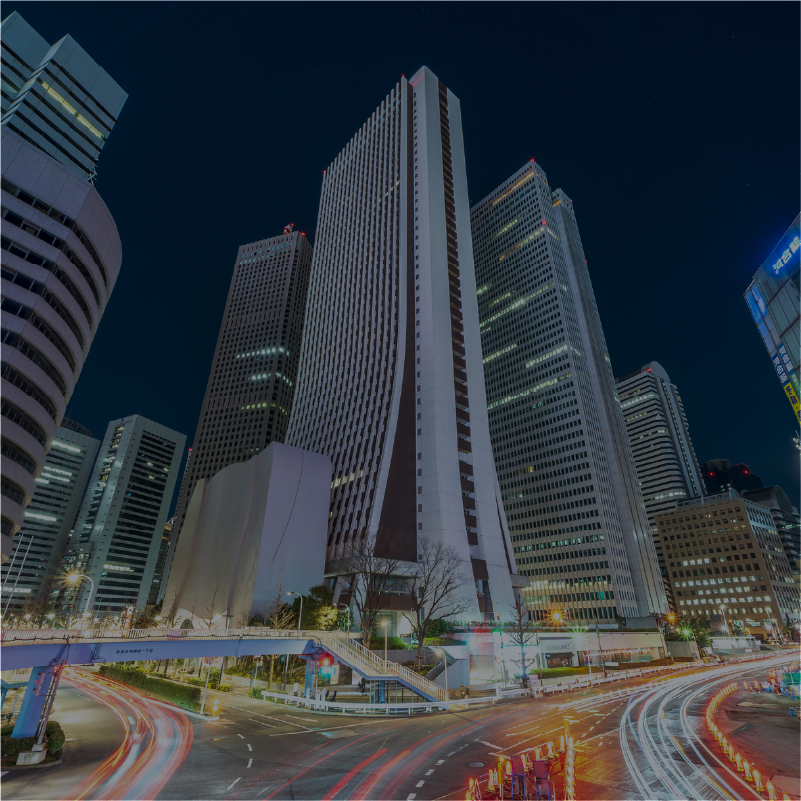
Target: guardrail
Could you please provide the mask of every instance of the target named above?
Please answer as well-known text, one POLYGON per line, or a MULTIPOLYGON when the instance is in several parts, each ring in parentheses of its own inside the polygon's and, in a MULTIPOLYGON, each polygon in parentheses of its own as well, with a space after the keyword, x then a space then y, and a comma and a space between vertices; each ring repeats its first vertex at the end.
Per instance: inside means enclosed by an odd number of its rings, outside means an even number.
POLYGON ((445 701, 390 703, 377 704, 372 703, 328 701, 289 695, 262 690, 261 695, 265 701, 269 697, 283 704, 303 707, 310 710, 327 712, 332 711, 356 713, 410 714, 414 712, 429 713, 457 708, 465 709, 469 707, 488 703, 493 705, 501 699, 496 695, 478 698, 470 698, 445 701))

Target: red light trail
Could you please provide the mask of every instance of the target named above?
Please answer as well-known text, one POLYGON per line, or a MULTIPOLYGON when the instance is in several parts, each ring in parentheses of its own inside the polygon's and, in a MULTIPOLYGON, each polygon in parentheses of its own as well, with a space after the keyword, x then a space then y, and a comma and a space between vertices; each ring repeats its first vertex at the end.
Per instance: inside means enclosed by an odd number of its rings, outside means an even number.
POLYGON ((135 689, 85 670, 69 668, 64 673, 63 681, 86 694, 90 699, 108 707, 120 721, 124 732, 123 742, 110 756, 72 791, 69 797, 78 801, 82 799, 97 798, 112 800, 133 798, 146 799, 156 798, 172 775, 180 766, 188 754, 194 739, 193 728, 187 716, 162 706, 143 696, 135 689))

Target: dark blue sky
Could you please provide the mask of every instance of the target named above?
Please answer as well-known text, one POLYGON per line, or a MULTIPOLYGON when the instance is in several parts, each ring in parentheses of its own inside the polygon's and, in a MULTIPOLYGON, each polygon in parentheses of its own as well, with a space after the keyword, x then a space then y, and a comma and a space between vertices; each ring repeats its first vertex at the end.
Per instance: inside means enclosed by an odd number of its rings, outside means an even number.
POLYGON ((562 187, 573 199, 615 374, 622 375, 653 359, 661 362, 682 393, 697 457, 747 462, 766 484, 778 483, 799 503, 799 458, 791 442, 796 422, 742 297, 754 273, 799 211, 799 5, 795 3, 360 4, 39 2, 5 5, 5 15, 15 8, 51 43, 69 32, 130 95, 99 163, 97 187, 117 221, 123 244, 123 268, 71 404, 70 415, 101 436, 109 419, 137 412, 193 437, 238 245, 277 234, 291 220, 313 237, 322 171, 400 78, 427 64, 461 100, 471 201, 478 201, 533 156, 544 167, 552 187, 562 187))

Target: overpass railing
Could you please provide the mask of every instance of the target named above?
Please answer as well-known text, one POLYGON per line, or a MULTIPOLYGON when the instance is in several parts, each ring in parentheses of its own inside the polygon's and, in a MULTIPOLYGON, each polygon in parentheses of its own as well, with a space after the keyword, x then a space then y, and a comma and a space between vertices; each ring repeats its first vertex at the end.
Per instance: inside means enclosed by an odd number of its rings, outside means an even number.
POLYGON ((436 684, 406 667, 380 657, 354 640, 355 634, 350 632, 305 630, 282 630, 254 627, 246 627, 238 629, 127 629, 122 628, 38 629, 0 629, 0 638, 3 646, 41 644, 57 642, 83 643, 145 641, 212 640, 254 640, 269 639, 314 640, 358 672, 373 679, 398 680, 427 697, 437 700, 445 700, 445 691, 436 684))

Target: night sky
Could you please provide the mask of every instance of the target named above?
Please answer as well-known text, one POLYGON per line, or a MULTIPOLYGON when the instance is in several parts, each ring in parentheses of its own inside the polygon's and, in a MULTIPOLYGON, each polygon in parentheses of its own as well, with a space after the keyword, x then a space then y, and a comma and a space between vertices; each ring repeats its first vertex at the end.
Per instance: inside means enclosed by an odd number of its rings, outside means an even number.
POLYGON ((3 15, 15 9, 51 44, 69 32, 130 96, 99 162, 97 187, 116 220, 123 244, 123 267, 68 412, 101 438, 109 420, 137 412, 193 438, 238 245, 278 234, 290 220, 314 239, 322 172, 400 78, 426 64, 461 100, 471 203, 480 200, 533 156, 545 170, 552 188, 563 188, 573 200, 615 375, 631 372, 650 360, 660 361, 682 394, 697 457, 748 463, 767 485, 778 483, 799 504, 799 459, 792 442, 796 421, 742 297, 754 273, 799 211, 799 7, 798 3, 374 4, 8 2, 3 15))

